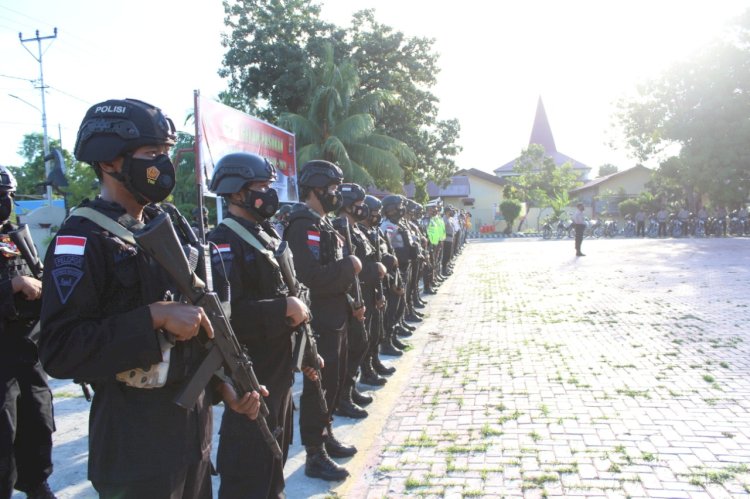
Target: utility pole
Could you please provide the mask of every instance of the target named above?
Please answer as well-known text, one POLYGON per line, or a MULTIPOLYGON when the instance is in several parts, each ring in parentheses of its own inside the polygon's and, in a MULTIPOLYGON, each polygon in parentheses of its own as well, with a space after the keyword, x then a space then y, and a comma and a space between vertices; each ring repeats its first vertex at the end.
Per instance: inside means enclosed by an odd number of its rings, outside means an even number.
MULTIPOLYGON (((39 30, 36 30, 34 38, 30 38, 24 39, 22 33, 19 31, 19 39, 25 48, 39 64, 40 78, 40 87, 42 102, 42 118, 43 134, 44 156, 46 157, 50 154, 47 126, 45 95, 46 87, 44 83, 42 55, 43 57, 42 46, 42 40, 53 39, 57 38, 57 29, 55 26, 53 35, 40 37, 39 30), (29 50, 25 44, 32 41, 37 41, 38 52, 38 56, 29 50)), ((52 206, 52 187, 48 185, 46 189, 46 193, 48 205, 52 206)), ((50 172, 49 164, 45 159, 45 182, 50 172)))

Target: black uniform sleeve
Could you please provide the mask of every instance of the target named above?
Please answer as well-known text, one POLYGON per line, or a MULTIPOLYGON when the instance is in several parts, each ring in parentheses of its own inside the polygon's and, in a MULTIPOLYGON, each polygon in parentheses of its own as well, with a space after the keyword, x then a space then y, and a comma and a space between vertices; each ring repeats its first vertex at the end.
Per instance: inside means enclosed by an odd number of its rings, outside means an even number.
POLYGON ((316 255, 309 244, 308 232, 320 232, 310 219, 303 218, 294 221, 286 230, 285 237, 293 254, 295 270, 299 280, 309 288, 314 295, 335 295, 345 293, 352 284, 354 276, 354 266, 350 258, 346 258, 325 264, 320 264, 320 253, 316 255))
MULTIPOLYGON (((266 264, 257 258, 264 258, 237 237, 233 236, 227 229, 219 228, 212 232, 209 238, 212 243, 212 272, 215 288, 228 290, 231 308, 231 322, 235 333, 240 341, 246 341, 259 335, 271 338, 282 335, 288 335, 292 332, 285 322, 286 308, 286 297, 268 299, 255 299, 249 296, 249 290, 261 284, 257 282, 248 282, 248 269, 243 267, 266 264), (248 259, 248 251, 253 253, 248 259)), ((227 299, 225 290, 224 295, 219 297, 223 302, 227 299)), ((253 273, 257 278, 258 272, 253 273)))
POLYGON ((10 317, 15 315, 15 311, 12 286, 12 281, 11 278, 0 280, 0 313, 2 317, 10 317))
POLYGON ((107 281, 115 278, 107 269, 101 235, 88 231, 76 231, 63 228, 49 246, 45 260, 40 340, 40 357, 46 371, 54 377, 93 380, 111 377, 119 372, 138 367, 146 367, 161 361, 161 352, 148 306, 142 305, 122 313, 105 314, 106 307, 103 298, 107 281), (56 254, 56 246, 60 236, 73 236, 84 243, 82 255, 56 254))

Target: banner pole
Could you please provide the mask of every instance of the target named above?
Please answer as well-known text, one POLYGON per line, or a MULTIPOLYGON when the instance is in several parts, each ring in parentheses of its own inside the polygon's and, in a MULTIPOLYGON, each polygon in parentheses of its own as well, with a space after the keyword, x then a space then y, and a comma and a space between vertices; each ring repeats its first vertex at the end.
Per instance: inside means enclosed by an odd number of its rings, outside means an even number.
POLYGON ((206 242, 203 214, 204 207, 203 200, 203 189, 204 185, 203 172, 202 149, 204 139, 202 131, 199 99, 200 101, 200 90, 195 89, 194 92, 194 111, 195 133, 195 148, 194 152, 195 162, 195 178, 197 190, 197 206, 199 214, 197 222, 198 232, 198 236, 202 242, 206 242))

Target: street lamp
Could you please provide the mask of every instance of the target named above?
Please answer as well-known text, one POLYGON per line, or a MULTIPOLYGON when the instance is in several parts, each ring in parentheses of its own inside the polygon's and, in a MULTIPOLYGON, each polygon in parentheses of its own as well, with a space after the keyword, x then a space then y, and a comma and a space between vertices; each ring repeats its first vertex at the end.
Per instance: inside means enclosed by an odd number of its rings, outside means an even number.
POLYGON ((35 109, 41 113, 42 113, 41 109, 38 108, 38 107, 31 103, 13 94, 8 93, 7 95, 20 101, 26 104, 35 109))

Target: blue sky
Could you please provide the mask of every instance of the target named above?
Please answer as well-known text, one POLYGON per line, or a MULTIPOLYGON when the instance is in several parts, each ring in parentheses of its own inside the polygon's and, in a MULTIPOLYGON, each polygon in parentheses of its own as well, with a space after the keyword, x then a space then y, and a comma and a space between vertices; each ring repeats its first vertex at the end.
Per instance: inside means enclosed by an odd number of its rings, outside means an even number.
MULTIPOLYGON (((749 4, 738 0, 656 1, 632 0, 619 2, 534 0, 508 2, 471 0, 453 3, 418 0, 339 0, 322 2, 324 18, 345 26, 356 9, 375 8, 377 19, 410 35, 435 37, 435 49, 441 54, 438 84, 433 90, 441 101, 441 117, 461 120, 463 153, 458 157, 458 167, 490 171, 515 157, 527 145, 538 96, 542 96, 559 151, 595 168, 604 163, 613 163, 623 169, 635 164, 625 151, 611 149, 606 142, 621 143, 618 130, 610 126, 614 101, 632 91, 637 83, 654 76, 712 39, 728 19, 741 13, 749 4)), ((78 125, 89 105, 110 98, 138 97, 164 109, 182 130, 196 88, 207 96, 214 96, 226 86, 217 74, 223 53, 219 38, 223 30, 223 11, 220 0, 194 2, 129 0, 0 0, 0 164, 19 165, 17 153, 23 134, 41 130, 41 97, 31 80, 38 79, 39 65, 18 40, 18 32, 31 39, 38 28, 42 37, 58 29, 57 40, 43 42, 48 128, 50 137, 62 136, 64 148, 72 149, 78 125)), ((36 43, 25 46, 36 55, 36 43)))

